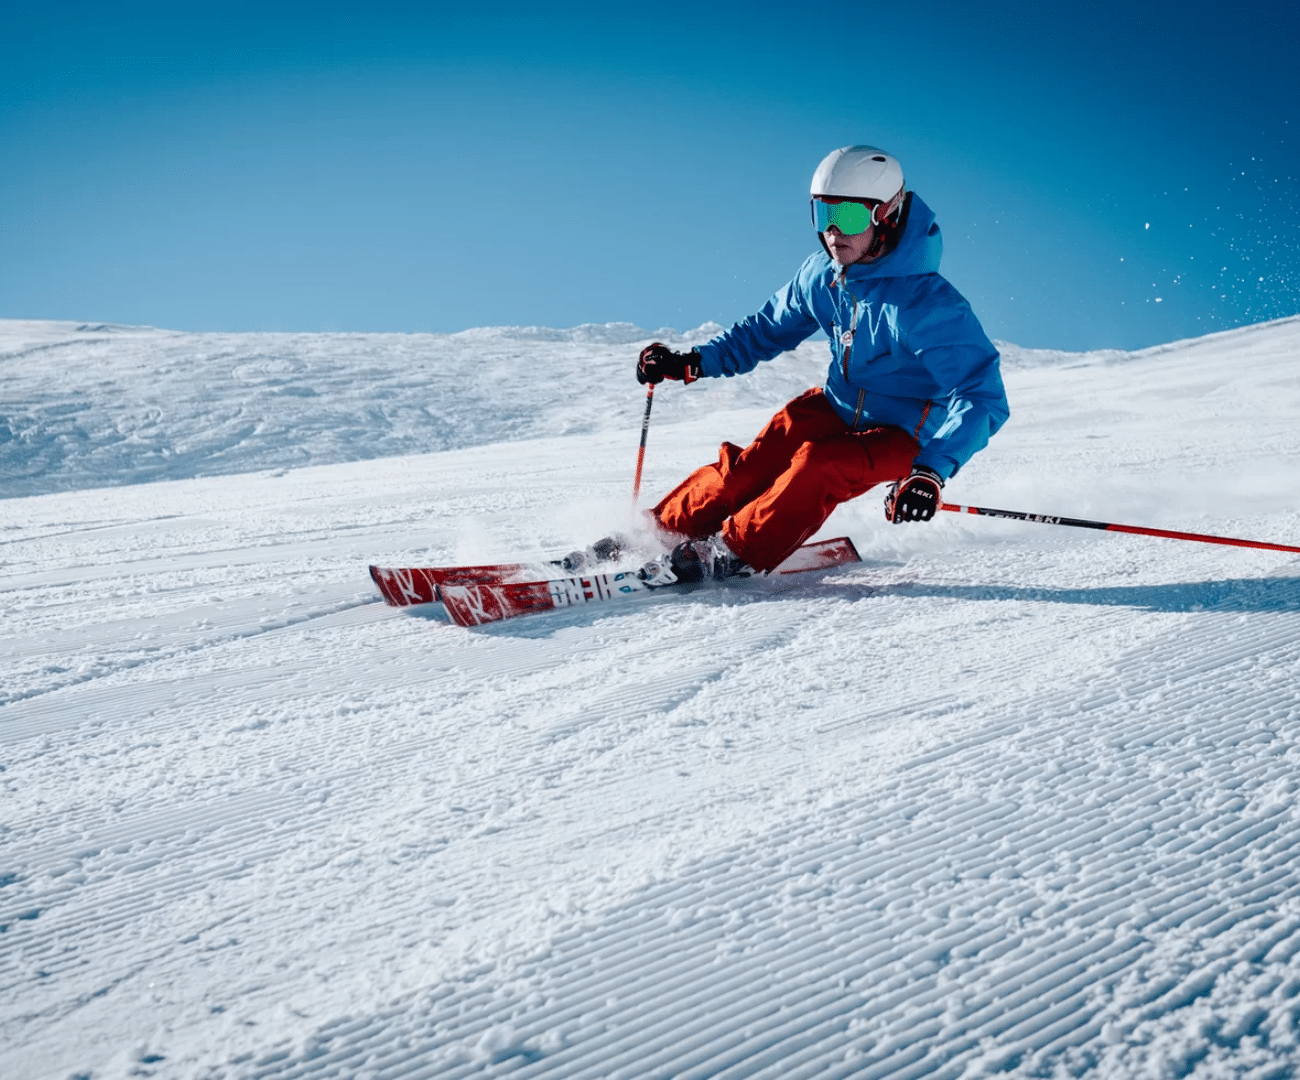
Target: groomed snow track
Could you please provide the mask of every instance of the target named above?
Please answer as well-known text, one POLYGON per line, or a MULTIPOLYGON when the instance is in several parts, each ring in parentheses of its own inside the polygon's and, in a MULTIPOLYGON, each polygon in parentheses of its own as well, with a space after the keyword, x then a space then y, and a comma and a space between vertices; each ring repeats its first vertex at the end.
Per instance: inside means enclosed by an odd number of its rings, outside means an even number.
POLYGON ((249 1076, 283 1078, 347 1075, 456 1078, 500 1069, 516 1077, 954 1077, 1013 1071, 1028 1075, 1184 1075, 1201 1060, 1239 1075, 1286 1076, 1300 1058, 1300 823, 1295 812, 1300 706, 1279 688, 1296 677, 1300 640, 1300 589, 1291 581, 1271 595, 1288 608, 1257 621, 1248 636, 1234 635, 1241 613, 1208 614, 1196 628, 1119 660, 1113 677, 1022 702, 998 723, 906 764, 885 793, 825 807, 694 866, 556 939, 501 980, 480 972, 367 1017, 323 1027, 305 1053, 250 1062, 249 1076), (1175 673, 1157 659, 1177 649, 1175 673))
MULTIPOLYGON (((385 608, 364 575, 367 562, 445 561, 566 551, 624 512, 635 440, 596 431, 405 458, 5 499, 0 545, 0 1076, 22 1080, 548 1077, 1294 1077, 1300 1065, 1300 561, 1288 556, 947 516, 921 531, 885 526, 867 499, 837 512, 825 535, 853 534, 865 563, 778 590, 721 588, 462 631, 429 611, 385 608)), ((1141 355, 1011 367, 1013 424, 961 477, 966 500, 1287 541, 1300 537, 1300 385, 1294 376, 1295 321, 1141 355)), ((667 398, 646 487, 658 491, 712 452, 718 428, 674 419, 667 398)), ((767 403, 715 421, 740 438, 763 421, 767 403)), ((312 362, 347 350, 324 337, 312 341, 312 362)))

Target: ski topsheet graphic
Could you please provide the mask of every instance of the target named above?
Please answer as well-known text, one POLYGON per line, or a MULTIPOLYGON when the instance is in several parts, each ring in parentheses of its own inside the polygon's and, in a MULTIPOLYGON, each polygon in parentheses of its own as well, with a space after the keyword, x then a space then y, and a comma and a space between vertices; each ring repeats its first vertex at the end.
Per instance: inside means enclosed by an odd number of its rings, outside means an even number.
MULTIPOLYGON (((532 581, 503 581, 512 572, 525 570, 528 564, 497 564, 492 566, 427 568, 385 568, 370 566, 370 573, 385 600, 392 606, 408 606, 441 600, 451 618, 461 626, 474 626, 524 615, 595 602, 602 602, 652 591, 633 571, 616 571, 532 581)), ((861 560, 850 539, 843 537, 803 545, 773 572, 778 575, 812 571, 861 560)))
POLYGON ((639 594, 652 591, 633 571, 543 581, 489 584, 443 585, 440 590, 442 602, 452 620, 462 626, 473 626, 555 609, 639 594))
POLYGON ((574 552, 564 558, 527 563, 519 562, 415 568, 383 568, 371 566, 370 573, 385 599, 391 606, 408 606, 440 600, 440 588, 446 584, 498 584, 504 582, 529 580, 531 576, 563 569, 575 574, 588 567, 571 565, 573 559, 598 565, 603 562, 611 567, 619 558, 637 552, 634 547, 626 546, 626 541, 607 538, 583 552, 574 552))

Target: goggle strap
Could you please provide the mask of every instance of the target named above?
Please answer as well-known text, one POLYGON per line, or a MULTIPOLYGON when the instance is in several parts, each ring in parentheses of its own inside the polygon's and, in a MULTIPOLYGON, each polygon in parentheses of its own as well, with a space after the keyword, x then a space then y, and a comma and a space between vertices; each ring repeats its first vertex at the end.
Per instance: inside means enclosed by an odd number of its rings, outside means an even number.
POLYGON ((879 225, 892 215, 898 215, 905 193, 901 187, 896 194, 888 203, 873 206, 872 217, 873 224, 879 225))

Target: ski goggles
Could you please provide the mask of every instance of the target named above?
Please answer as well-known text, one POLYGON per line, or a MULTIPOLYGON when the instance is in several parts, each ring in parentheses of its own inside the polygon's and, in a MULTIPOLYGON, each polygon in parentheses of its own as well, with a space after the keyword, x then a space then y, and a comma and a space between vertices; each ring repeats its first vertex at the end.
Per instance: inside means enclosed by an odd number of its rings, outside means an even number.
POLYGON ((904 200, 905 190, 901 188, 888 203, 875 200, 852 200, 838 197, 814 196, 811 200, 812 218, 817 231, 822 234, 833 224, 843 235, 858 235, 864 233, 873 225, 880 225, 891 216, 899 213, 904 200), (832 198, 836 201, 826 201, 832 198))
POLYGON ((824 233, 834 224, 843 235, 860 235, 876 224, 876 211, 881 204, 846 200, 831 202, 824 201, 821 197, 814 197, 811 201, 813 221, 817 232, 824 233))

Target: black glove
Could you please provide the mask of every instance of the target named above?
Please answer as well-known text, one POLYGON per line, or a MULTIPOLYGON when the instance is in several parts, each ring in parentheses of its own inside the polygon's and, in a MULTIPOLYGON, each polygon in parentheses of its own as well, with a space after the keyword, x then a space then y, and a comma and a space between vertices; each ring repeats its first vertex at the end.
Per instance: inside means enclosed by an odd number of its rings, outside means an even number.
POLYGON ((891 487, 885 499, 885 517, 892 523, 930 520, 938 509, 941 501, 941 493, 944 481, 934 470, 924 466, 915 466, 911 474, 891 487))
POLYGON ((637 379, 642 384, 658 384, 665 379, 678 380, 688 384, 700 378, 700 354, 695 350, 685 353, 677 353, 657 341, 641 351, 637 366, 637 379))

